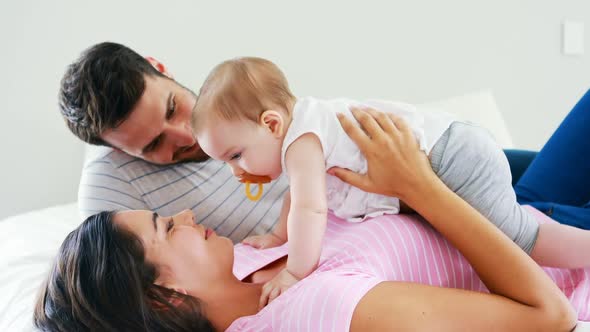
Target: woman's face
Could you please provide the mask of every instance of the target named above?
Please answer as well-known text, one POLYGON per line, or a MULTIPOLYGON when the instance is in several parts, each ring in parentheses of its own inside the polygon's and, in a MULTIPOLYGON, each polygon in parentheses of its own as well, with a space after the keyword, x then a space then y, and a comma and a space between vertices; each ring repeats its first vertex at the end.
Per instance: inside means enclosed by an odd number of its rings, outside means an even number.
POLYGON ((233 243, 228 238, 217 236, 213 231, 195 223, 192 211, 186 210, 176 215, 169 217, 159 216, 153 212, 136 210, 119 212, 114 216, 114 222, 119 226, 133 233, 142 241, 145 251, 147 261, 155 265, 158 272, 157 284, 194 295, 201 293, 214 283, 233 276, 232 272, 233 260, 233 243))

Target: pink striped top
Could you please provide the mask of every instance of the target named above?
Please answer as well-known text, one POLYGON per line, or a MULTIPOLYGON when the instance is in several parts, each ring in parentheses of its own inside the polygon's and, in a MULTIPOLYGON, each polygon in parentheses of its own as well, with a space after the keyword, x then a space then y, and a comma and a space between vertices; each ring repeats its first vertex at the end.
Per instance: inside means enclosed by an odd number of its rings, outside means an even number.
MULTIPOLYGON (((461 254, 425 222, 415 216, 395 215, 380 216, 362 223, 348 223, 332 215, 329 219, 318 269, 285 292, 269 305, 255 315, 238 318, 226 331, 348 331, 354 309, 361 298, 373 287, 383 281, 405 281, 440 286, 482 291, 487 289, 461 254)), ((549 275, 563 291, 577 310, 579 320, 590 321, 590 268, 573 270, 544 268, 549 275)), ((287 245, 264 250, 257 250, 245 245, 235 245, 234 275, 241 279, 287 254, 287 245)), ((529 207, 540 222, 554 222, 539 211, 529 207)))

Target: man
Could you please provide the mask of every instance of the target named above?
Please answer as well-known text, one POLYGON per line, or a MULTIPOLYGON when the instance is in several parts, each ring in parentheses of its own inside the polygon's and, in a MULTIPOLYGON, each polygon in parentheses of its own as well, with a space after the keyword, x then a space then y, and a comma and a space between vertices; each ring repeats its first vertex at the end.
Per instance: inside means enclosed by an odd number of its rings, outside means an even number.
POLYGON ((192 133, 190 122, 192 110, 196 100, 195 94, 175 81, 162 63, 152 58, 145 58, 123 45, 112 43, 100 43, 85 50, 77 60, 68 67, 62 80, 59 95, 60 110, 70 130, 84 142, 105 147, 87 160, 83 169, 78 196, 80 212, 83 218, 103 210, 148 209, 163 215, 173 215, 184 209, 193 209, 196 221, 214 229, 217 233, 238 241, 251 234, 260 234, 269 231, 278 219, 283 195, 289 187, 283 177, 265 186, 262 198, 255 203, 247 199, 242 185, 232 176, 231 171, 220 162, 208 158, 200 149, 192 133))

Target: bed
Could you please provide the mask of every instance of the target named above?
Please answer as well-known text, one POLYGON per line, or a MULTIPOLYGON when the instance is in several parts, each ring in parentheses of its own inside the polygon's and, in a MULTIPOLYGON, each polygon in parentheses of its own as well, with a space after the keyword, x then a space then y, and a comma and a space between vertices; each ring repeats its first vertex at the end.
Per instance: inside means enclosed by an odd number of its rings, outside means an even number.
POLYGON ((45 276, 59 246, 66 235, 80 223, 76 202, 52 207, 22 214, 0 221, 0 271, 0 331, 34 331, 32 323, 33 306, 36 294, 45 276))
MULTIPOLYGON (((60 205, 21 214, 0 221, 0 290, 0 331, 34 331, 32 320, 33 306, 37 292, 45 276, 59 246, 66 235, 80 223, 80 219, 75 202, 67 204, 60 205)), ((512 147, 512 142, 501 115, 497 108, 492 95, 488 90, 465 95, 423 105, 425 107, 436 107, 451 110, 462 118, 468 119, 474 122, 484 124, 494 135, 500 144, 506 148, 512 147)), ((580 322, 575 332, 590 332, 590 322, 580 322)))

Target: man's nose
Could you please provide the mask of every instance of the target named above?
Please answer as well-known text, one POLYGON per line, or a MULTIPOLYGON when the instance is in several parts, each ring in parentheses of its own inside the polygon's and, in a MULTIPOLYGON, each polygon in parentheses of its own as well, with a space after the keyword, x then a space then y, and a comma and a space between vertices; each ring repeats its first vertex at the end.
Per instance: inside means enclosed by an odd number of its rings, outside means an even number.
POLYGON ((174 144, 178 147, 186 147, 194 145, 196 142, 193 132, 190 126, 185 126, 181 124, 176 125, 171 127, 169 134, 173 140, 174 144))

